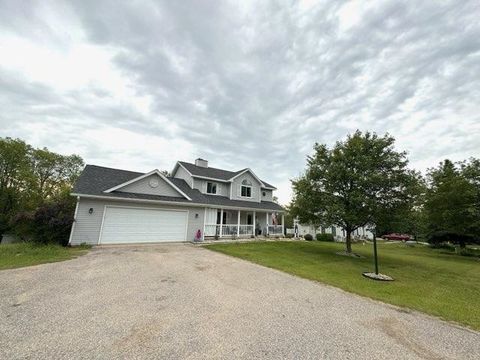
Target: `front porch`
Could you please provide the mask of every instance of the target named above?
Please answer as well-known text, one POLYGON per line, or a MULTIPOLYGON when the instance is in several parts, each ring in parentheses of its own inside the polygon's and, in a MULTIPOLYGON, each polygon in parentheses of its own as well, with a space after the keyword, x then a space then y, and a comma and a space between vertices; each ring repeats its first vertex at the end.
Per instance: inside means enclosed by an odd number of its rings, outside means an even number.
POLYGON ((206 209, 205 215, 204 236, 205 239, 224 239, 249 238, 259 236, 283 236, 284 232, 284 215, 276 212, 238 210, 228 210, 220 208, 221 209, 206 209))

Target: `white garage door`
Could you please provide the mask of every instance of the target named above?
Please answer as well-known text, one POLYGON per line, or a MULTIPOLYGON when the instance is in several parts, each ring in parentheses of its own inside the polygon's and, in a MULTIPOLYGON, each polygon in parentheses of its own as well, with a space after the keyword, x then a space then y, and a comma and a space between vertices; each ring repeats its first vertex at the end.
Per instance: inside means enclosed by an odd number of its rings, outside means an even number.
POLYGON ((186 228, 188 211, 180 211, 149 209, 122 207, 110 207, 106 206, 103 224, 100 239, 100 244, 140 243, 178 241, 186 241, 186 228))

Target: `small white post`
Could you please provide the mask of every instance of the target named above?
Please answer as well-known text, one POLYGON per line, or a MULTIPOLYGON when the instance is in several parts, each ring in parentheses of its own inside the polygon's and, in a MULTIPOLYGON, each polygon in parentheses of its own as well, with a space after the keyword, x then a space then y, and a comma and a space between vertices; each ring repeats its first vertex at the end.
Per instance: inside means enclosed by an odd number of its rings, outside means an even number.
POLYGON ((220 209, 221 213, 220 218, 220 237, 224 236, 223 235, 223 209, 220 209))
POLYGON ((237 225, 237 238, 239 237, 240 233, 240 210, 238 210, 237 225))
POLYGON ((270 213, 266 212, 266 235, 270 234, 269 233, 269 222, 268 220, 269 214, 270 213))
POLYGON ((255 231, 256 223, 256 211, 253 211, 253 220, 252 225, 253 223, 252 227, 253 229, 252 228, 252 233, 255 237, 256 235, 255 231))
POLYGON ((284 215, 282 212, 282 216, 281 220, 282 224, 281 223, 282 227, 282 236, 285 236, 284 229, 284 215))

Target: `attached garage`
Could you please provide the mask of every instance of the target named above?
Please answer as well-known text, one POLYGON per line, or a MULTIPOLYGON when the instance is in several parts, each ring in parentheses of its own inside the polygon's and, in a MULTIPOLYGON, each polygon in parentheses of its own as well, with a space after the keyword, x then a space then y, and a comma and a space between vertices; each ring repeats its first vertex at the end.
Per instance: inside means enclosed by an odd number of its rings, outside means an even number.
POLYGON ((172 210, 151 208, 135 207, 105 206, 103 222, 101 228, 99 244, 145 243, 166 242, 179 241, 186 241, 188 214, 188 210, 172 210))

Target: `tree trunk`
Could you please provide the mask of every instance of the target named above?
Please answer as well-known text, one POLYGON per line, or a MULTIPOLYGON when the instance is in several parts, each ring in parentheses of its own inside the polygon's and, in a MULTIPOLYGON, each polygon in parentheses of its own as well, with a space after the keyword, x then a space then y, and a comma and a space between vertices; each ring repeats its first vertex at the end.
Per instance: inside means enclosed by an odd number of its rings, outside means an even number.
POLYGON ((351 231, 352 230, 348 229, 346 231, 346 252, 348 253, 352 253, 351 242, 351 231))

